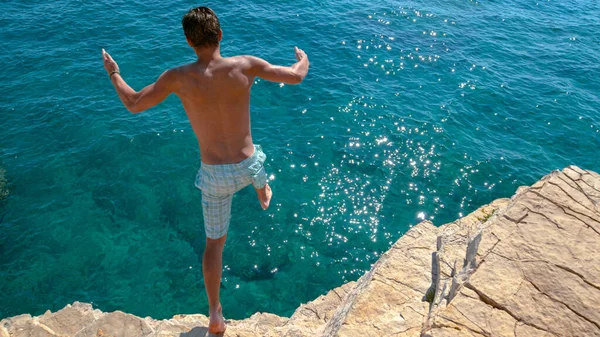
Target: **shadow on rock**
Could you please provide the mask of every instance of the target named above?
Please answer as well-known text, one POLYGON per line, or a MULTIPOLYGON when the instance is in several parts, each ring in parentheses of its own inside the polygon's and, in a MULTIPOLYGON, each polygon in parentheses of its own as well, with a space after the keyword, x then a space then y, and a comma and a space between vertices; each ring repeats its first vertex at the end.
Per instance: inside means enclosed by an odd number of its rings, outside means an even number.
POLYGON ((215 335, 208 332, 208 328, 204 327, 196 327, 191 330, 187 332, 183 333, 180 334, 179 337, 206 337, 219 336, 223 336, 223 334, 215 335))

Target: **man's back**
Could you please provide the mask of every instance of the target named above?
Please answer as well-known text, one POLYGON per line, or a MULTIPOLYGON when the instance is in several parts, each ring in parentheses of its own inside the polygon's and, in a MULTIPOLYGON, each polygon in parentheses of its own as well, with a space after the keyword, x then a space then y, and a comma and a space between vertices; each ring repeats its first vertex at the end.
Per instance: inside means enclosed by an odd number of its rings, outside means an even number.
POLYGON ((202 206, 206 236, 206 243, 202 265, 205 286, 209 304, 209 317, 208 331, 214 334, 223 333, 226 328, 219 297, 222 268, 222 255, 230 220, 233 194, 250 183, 254 186, 262 209, 268 209, 272 195, 264 165, 266 157, 259 145, 254 145, 251 137, 249 111, 250 89, 256 76, 269 81, 297 84, 303 80, 308 71, 309 63, 305 53, 301 49, 295 48, 297 63, 289 67, 272 65, 264 60, 251 56, 224 58, 220 56, 220 44, 222 33, 217 16, 209 7, 197 7, 185 13, 182 23, 187 42, 194 50, 198 58, 197 62, 166 71, 152 84, 137 92, 128 85, 120 75, 119 67, 109 54, 102 50, 105 68, 123 104, 131 113, 139 113, 160 103, 171 93, 175 93, 182 102, 200 146, 202 162, 195 185, 202 190, 202 206))
POLYGON ((237 163, 250 156, 254 150, 251 136, 249 111, 250 91, 254 77, 248 73, 250 67, 246 57, 240 56, 211 60, 207 65, 196 62, 177 69, 179 86, 175 92, 181 100, 193 129, 197 137, 203 162, 207 164, 218 164, 237 163))

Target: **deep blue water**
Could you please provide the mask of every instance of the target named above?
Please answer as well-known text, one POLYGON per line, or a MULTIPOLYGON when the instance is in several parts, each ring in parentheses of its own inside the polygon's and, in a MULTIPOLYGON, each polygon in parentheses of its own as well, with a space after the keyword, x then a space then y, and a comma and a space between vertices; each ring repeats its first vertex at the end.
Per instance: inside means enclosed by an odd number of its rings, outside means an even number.
MULTIPOLYGON (((597 1, 466 1, 323 1, 277 2, 258 0, 250 2, 219 1, 207 3, 219 14, 224 35, 222 54, 253 54, 278 64, 294 63, 293 45, 305 49, 312 63, 309 75, 299 87, 257 81, 252 94, 253 137, 265 149, 274 195, 271 209, 262 212, 251 187, 235 196, 232 222, 224 255, 223 305, 228 318, 244 318, 259 310, 289 316, 298 305, 359 276, 411 226, 426 218, 441 226, 497 198, 511 196, 518 186, 531 184, 554 169, 573 164, 599 172, 600 120, 600 9, 597 1)), ((205 241, 199 192, 192 184, 200 162, 196 141, 177 97, 170 97, 158 107, 135 116, 128 113, 115 94, 101 63, 101 48, 106 48, 119 64, 124 77, 136 90, 154 81, 164 69, 195 60, 185 41, 179 21, 186 10, 198 4, 187 1, 5 1, 0 4, 0 58, 0 167, 5 169, 10 195, 0 203, 0 317, 59 309, 75 300, 88 302, 105 311, 118 310, 164 319, 178 313, 207 313, 200 263, 205 241)))

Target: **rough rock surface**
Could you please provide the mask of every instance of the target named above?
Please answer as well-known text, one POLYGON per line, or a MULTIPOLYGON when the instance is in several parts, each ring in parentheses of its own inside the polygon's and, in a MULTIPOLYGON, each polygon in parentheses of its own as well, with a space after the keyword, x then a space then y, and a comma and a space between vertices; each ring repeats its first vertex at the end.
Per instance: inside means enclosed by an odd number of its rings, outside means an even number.
MULTIPOLYGON (((259 313, 240 321, 229 320, 226 336, 483 336, 600 336, 600 175, 571 166, 561 171, 555 171, 530 187, 521 187, 511 199, 499 199, 454 222, 437 228, 427 221, 412 228, 357 281, 348 283, 305 305, 300 306, 289 319, 266 313, 259 313)), ((20 315, 0 321, 0 337, 17 336, 176 336, 180 337, 207 336, 207 317, 203 315, 177 315, 167 321, 142 318, 121 312, 104 313, 87 304, 76 302, 54 313, 48 312, 40 316, 20 315)))
MULTIPOLYGON (((531 187, 521 188, 508 204, 496 212, 492 218, 479 226, 480 241, 477 254, 460 270, 462 278, 453 293, 441 290, 452 281, 450 276, 442 277, 437 285, 438 295, 423 331, 426 336, 600 336, 600 175, 571 166, 561 171, 555 171, 531 187)), ((458 227, 457 233, 464 232, 464 228, 458 227)))

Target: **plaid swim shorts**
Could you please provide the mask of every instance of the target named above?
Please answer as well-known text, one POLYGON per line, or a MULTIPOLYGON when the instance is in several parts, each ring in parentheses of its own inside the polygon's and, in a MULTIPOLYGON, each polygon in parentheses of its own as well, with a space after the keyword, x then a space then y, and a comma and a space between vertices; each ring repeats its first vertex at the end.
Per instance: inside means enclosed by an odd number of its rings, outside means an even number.
POLYGON ((227 233, 231 216, 231 208, 233 195, 238 191, 251 184, 256 188, 263 188, 267 182, 267 175, 263 165, 266 157, 260 145, 254 145, 254 153, 246 159, 238 163, 232 164, 209 165, 202 163, 196 178, 195 186, 202 191, 202 205, 205 230, 207 238, 216 239, 222 237, 227 233))

